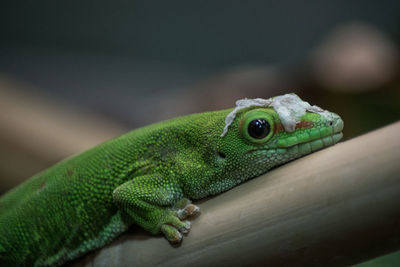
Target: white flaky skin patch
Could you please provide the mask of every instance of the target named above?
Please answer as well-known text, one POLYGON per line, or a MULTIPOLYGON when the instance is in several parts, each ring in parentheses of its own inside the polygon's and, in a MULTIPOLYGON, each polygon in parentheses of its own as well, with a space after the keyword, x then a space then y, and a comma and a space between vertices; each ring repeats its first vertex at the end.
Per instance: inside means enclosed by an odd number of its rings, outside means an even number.
POLYGON ((247 99, 247 98, 236 101, 236 106, 233 111, 228 114, 225 119, 225 126, 221 135, 222 138, 227 132, 229 127, 234 120, 237 113, 241 110, 246 108, 255 106, 260 107, 272 107, 277 113, 286 132, 294 132, 297 123, 300 122, 300 118, 306 113, 306 111, 320 114, 323 117, 328 120, 333 120, 340 117, 334 113, 325 110, 315 105, 311 106, 308 102, 301 100, 296 94, 292 93, 291 94, 287 94, 266 99, 259 98, 253 99, 247 99))

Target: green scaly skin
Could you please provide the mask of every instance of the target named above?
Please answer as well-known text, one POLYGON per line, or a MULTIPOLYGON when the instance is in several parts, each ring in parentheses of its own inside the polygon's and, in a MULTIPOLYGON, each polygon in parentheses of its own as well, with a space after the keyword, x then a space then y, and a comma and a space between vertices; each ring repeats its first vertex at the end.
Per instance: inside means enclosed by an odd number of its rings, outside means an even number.
POLYGON ((307 113, 301 117, 301 121, 294 132, 285 132, 276 113, 272 108, 252 107, 239 111, 225 136, 221 137, 225 118, 232 109, 191 115, 155 124, 135 130, 91 149, 81 154, 67 159, 36 175, 0 198, 0 266, 26 265, 45 266, 60 265, 85 253, 104 246, 135 223, 154 234, 163 233, 170 242, 180 242, 183 233, 189 230, 190 224, 183 219, 199 211, 188 199, 198 199, 223 192, 249 179, 264 173, 272 168, 335 143, 341 138, 343 123, 340 118, 330 121, 316 113, 307 113), (248 133, 248 124, 252 119, 263 117, 270 124, 271 132, 263 139, 252 138, 248 133))

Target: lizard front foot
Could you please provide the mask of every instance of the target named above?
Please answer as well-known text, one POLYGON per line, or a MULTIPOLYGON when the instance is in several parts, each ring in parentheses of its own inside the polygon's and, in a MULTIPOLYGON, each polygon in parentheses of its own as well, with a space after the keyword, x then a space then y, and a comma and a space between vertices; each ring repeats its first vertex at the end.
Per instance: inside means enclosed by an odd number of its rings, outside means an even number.
POLYGON ((185 219, 196 215, 200 212, 200 208, 192 203, 189 199, 184 198, 177 202, 172 210, 173 212, 167 216, 167 221, 161 225, 161 232, 166 236, 167 240, 174 244, 182 242, 182 234, 185 234, 189 232, 191 225, 191 223, 185 219))

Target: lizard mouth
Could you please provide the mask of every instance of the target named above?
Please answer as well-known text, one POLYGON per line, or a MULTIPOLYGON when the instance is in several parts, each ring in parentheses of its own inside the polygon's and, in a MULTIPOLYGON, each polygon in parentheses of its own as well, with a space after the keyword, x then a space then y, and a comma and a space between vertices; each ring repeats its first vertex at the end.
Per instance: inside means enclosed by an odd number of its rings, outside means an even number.
POLYGON ((297 144, 286 148, 287 149, 289 153, 299 153, 303 155, 320 150, 320 149, 336 144, 343 136, 342 132, 338 132, 331 135, 326 136, 322 138, 313 140, 306 142, 297 144))

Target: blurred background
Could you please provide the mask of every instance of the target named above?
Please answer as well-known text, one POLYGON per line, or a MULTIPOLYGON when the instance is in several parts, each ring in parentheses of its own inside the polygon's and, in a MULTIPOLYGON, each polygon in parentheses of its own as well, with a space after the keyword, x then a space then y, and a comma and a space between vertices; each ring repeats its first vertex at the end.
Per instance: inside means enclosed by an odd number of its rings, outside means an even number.
POLYGON ((233 107, 236 99, 259 97, 266 98, 294 91, 304 100, 340 114, 345 122, 344 137, 348 139, 400 120, 400 0, 365 1, 323 0, 291 1, 157 1, 21 1, 1 0, 0 8, 0 195, 36 173, 60 160, 134 128, 181 115, 233 107))
POLYGON ((134 128, 180 115, 232 107, 237 99, 257 97, 265 98, 294 91, 304 100, 340 114, 345 120, 345 140, 400 119, 400 0, 366 1, 330 1, 324 0, 286 1, 207 1, 192 3, 185 1, 42 1, 35 2, 3 0, 0 5, 0 194, 39 171, 60 160, 134 128))

